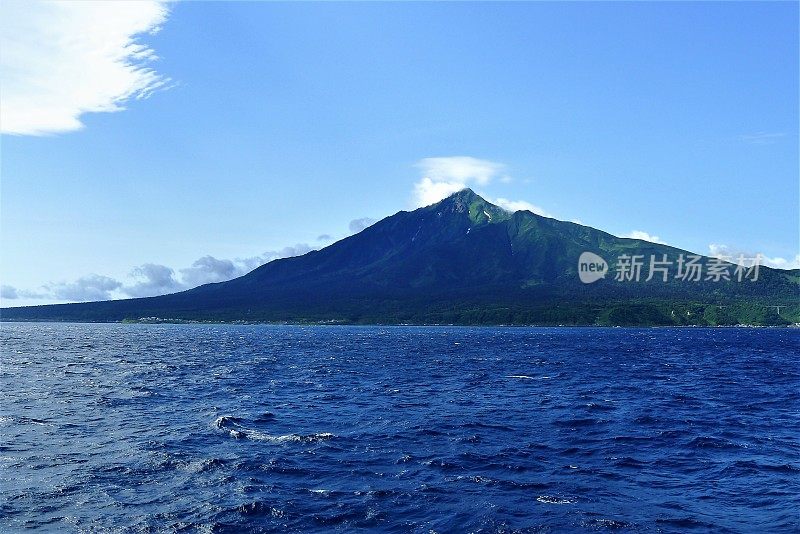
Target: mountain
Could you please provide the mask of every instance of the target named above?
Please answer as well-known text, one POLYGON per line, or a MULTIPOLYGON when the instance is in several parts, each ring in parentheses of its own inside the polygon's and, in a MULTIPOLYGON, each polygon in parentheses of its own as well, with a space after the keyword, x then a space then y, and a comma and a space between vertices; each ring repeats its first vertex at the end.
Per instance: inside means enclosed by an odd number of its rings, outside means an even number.
POLYGON ((681 254, 685 265, 692 253, 668 246, 635 239, 620 238, 594 228, 537 215, 528 211, 506 212, 467 188, 435 204, 409 212, 401 211, 325 248, 300 256, 272 261, 239 278, 160 297, 1 309, 2 320, 119 321, 126 320, 461 324, 609 324, 632 325, 707 324, 786 324, 800 321, 800 272, 760 267, 756 274, 703 256, 694 260, 704 271, 697 282, 678 278, 681 254), (642 263, 640 280, 615 280, 615 266, 636 256, 642 263), (593 262, 584 262, 583 271, 608 265, 607 275, 589 283, 582 283, 578 263, 584 252, 595 254, 593 262), (648 280, 651 255, 655 262, 667 260, 671 265, 654 263, 667 271, 655 269, 653 279, 648 280), (714 269, 727 271, 728 280, 710 275, 714 269))

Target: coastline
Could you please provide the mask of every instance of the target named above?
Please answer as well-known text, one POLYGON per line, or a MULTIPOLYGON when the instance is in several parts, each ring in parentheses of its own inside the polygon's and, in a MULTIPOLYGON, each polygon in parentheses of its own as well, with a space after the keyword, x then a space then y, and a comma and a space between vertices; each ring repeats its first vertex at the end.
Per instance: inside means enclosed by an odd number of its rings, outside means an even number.
POLYGON ((800 323, 780 324, 742 324, 728 325, 678 324, 670 325, 662 324, 658 325, 648 324, 619 325, 613 324, 556 324, 538 323, 532 324, 476 323, 472 324, 452 323, 398 323, 330 321, 310 321, 306 322, 296 321, 275 322, 271 321, 252 321, 236 320, 232 321, 216 320, 194 320, 145 318, 137 320, 105 321, 100 320, 94 321, 39 319, 10 319, 0 318, 0 323, 42 323, 65 324, 114 324, 137 325, 216 325, 239 326, 275 326, 320 327, 344 326, 351 327, 421 327, 430 328, 434 327, 451 328, 595 328, 600 329, 615 328, 648 329, 686 328, 691 329, 704 328, 708 329, 781 328, 800 328, 800 323))

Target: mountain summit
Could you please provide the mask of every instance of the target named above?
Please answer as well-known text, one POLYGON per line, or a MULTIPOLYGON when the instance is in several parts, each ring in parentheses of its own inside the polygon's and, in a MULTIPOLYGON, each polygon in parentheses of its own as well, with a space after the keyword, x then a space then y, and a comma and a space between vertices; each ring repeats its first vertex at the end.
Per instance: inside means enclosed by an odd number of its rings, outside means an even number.
POLYGON ((507 212, 466 188, 437 203, 409 212, 401 211, 327 247, 296 257, 274 260, 237 279, 164 296, 101 302, 2 309, 3 320, 85 320, 89 321, 162 320, 377 323, 542 324, 780 324, 799 321, 798 272, 763 268, 746 270, 668 246, 635 239, 620 238, 594 228, 537 215, 529 211, 507 212), (697 279, 684 277, 688 259, 705 271, 697 279), (578 269, 608 269, 586 284, 578 269), (707 274, 725 268, 728 277, 707 274), (595 259, 578 266, 587 256, 595 259), (778 315, 776 305, 784 307, 778 315))

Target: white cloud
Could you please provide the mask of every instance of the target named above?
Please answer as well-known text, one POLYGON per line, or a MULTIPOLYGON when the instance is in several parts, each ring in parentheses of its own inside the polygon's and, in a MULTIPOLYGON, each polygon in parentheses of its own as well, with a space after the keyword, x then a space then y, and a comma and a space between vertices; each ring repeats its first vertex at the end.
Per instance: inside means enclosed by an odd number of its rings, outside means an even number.
POLYGON ((169 13, 163 0, 114 1, 64 1, 3 0, 0 4, 0 85, 0 129, 2 133, 22 135, 43 135, 77 130, 83 127, 79 117, 84 113, 121 111, 126 100, 146 98, 154 91, 165 86, 170 81, 144 65, 157 58, 152 50, 138 41, 137 36, 147 32, 156 32, 169 13))
POLYGON ((240 271, 237 276, 244 274, 252 270, 273 260, 303 255, 317 249, 304 243, 299 243, 292 246, 288 246, 278 250, 274 250, 265 252, 259 256, 234 260, 240 265, 240 271))
POLYGON ((444 157, 424 158, 414 165, 422 171, 422 178, 414 186, 414 202, 416 206, 427 206, 465 188, 477 185, 487 185, 505 169, 505 165, 499 163, 466 156, 454 156, 450 157, 444 157))
POLYGON ((44 286, 45 291, 44 299, 49 293, 55 300, 76 301, 106 300, 111 298, 112 292, 120 288, 123 285, 118 281, 109 277, 95 274, 91 274, 80 278, 74 282, 66 283, 65 282, 50 284, 44 286))
POLYGON ((733 256, 731 249, 726 245, 713 243, 709 245, 709 256, 716 257, 729 256, 733 256))
POLYGON ((11 300, 19 298, 19 293, 17 289, 13 286, 7 285, 0 285, 0 298, 5 299, 11 299, 11 300))
POLYGON ((122 292, 129 296, 136 297, 146 297, 166 294, 186 289, 186 287, 175 279, 173 269, 163 265, 148 263, 132 269, 131 277, 137 280, 135 284, 126 286, 121 288, 122 292))
POLYGON ((741 263, 745 265, 751 265, 755 257, 760 256, 760 265, 781 269, 796 269, 800 268, 800 254, 796 254, 794 258, 772 257, 762 254, 750 251, 746 251, 725 245, 713 243, 709 245, 709 256, 722 258, 733 263, 741 263))
POLYGON ((183 283, 189 287, 194 287, 205 284, 219 282, 229 280, 243 274, 240 267, 230 260, 223 260, 207 255, 193 262, 192 266, 187 268, 181 269, 181 276, 183 283))
POLYGON ((414 185, 414 204, 418 207, 427 206, 435 203, 458 191, 459 191, 469 186, 465 183, 457 182, 437 182, 428 177, 424 177, 414 185))
POLYGON ((792 259, 788 259, 781 257, 774 257, 762 256, 762 264, 771 267, 782 269, 800 269, 800 254, 798 254, 792 259))
POLYGON ((161 295, 189 289, 210 283, 224 282, 241 276, 264 264, 277 259, 302 255, 315 249, 306 244, 297 244, 279 250, 267 251, 261 255, 247 258, 238 258, 233 260, 216 258, 210 255, 204 256, 194 261, 190 267, 179 269, 180 277, 175 277, 175 271, 168 266, 150 263, 142 265, 133 269, 131 276, 137 283, 121 286, 120 291, 127 296, 140 297, 161 295))
POLYGON ((196 260, 188 267, 179 269, 180 277, 175 277, 175 271, 168 266, 150 263, 134 268, 131 274, 136 283, 121 287, 121 292, 129 296, 139 297, 160 295, 189 289, 210 283, 224 282, 241 276, 266 263, 278 259, 302 255, 315 249, 305 243, 301 243, 278 250, 268 251, 258 256, 246 258, 226 259, 219 259, 209 255, 204 256, 196 260))
MULTIPOLYGON (((494 180, 498 180, 502 183, 510 183, 513 179, 505 174, 506 166, 501 163, 465 156, 425 158, 414 164, 422 173, 421 179, 414 184, 413 196, 415 206, 419 207, 431 205, 445 198, 450 195, 468 187, 487 186, 494 180)), ((546 217, 554 217, 549 212, 538 206, 523 200, 511 200, 504 198, 493 198, 483 195, 486 200, 507 210, 513 212, 521 210, 527 210, 546 217)))
POLYGON ((421 169, 425 176, 436 182, 446 182, 451 181, 463 183, 475 183, 484 186, 505 169, 505 165, 487 160, 466 156, 453 156, 451 157, 443 157, 425 158, 419 161, 415 166, 421 169))
POLYGON ((658 236, 649 234, 649 233, 639 230, 634 230, 620 237, 648 241, 653 243, 662 244, 667 244, 658 236))
POLYGON ((94 274, 82 277, 73 282, 63 282, 46 284, 36 291, 23 290, 9 285, 0 285, 0 298, 8 300, 25 299, 46 300, 52 302, 75 302, 105 300, 124 297, 146 297, 178 292, 209 283, 225 281, 241 276, 264 264, 277 259, 302 255, 315 249, 303 243, 277 250, 267 251, 261 255, 249 258, 238 258, 234 260, 218 259, 208 255, 195 260, 190 267, 179 269, 180 277, 176 277, 175 269, 161 264, 147 263, 131 269, 127 284, 114 278, 94 274))
POLYGON ((31 291, 19 289, 13 286, 7 285, 2 285, 0 288, 0 299, 14 300, 19 299, 37 299, 48 298, 47 294, 37 291, 31 291))
POLYGON ((542 208, 528 202, 519 200, 518 201, 514 201, 503 198, 487 199, 488 201, 499 206, 507 211, 514 212, 522 210, 526 210, 545 217, 554 217, 552 215, 542 208))

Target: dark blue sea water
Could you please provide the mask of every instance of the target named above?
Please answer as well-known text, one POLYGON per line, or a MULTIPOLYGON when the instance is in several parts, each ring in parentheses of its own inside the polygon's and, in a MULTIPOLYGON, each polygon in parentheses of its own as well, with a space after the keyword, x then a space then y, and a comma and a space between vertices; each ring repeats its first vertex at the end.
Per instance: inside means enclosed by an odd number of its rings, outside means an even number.
POLYGON ((517 532, 635 531, 650 532, 787 532, 800 530, 800 331, 787 329, 688 329, 337 327, 153 325, 2 324, 0 484, 0 531, 37 527, 53 531, 272 531, 517 532))

